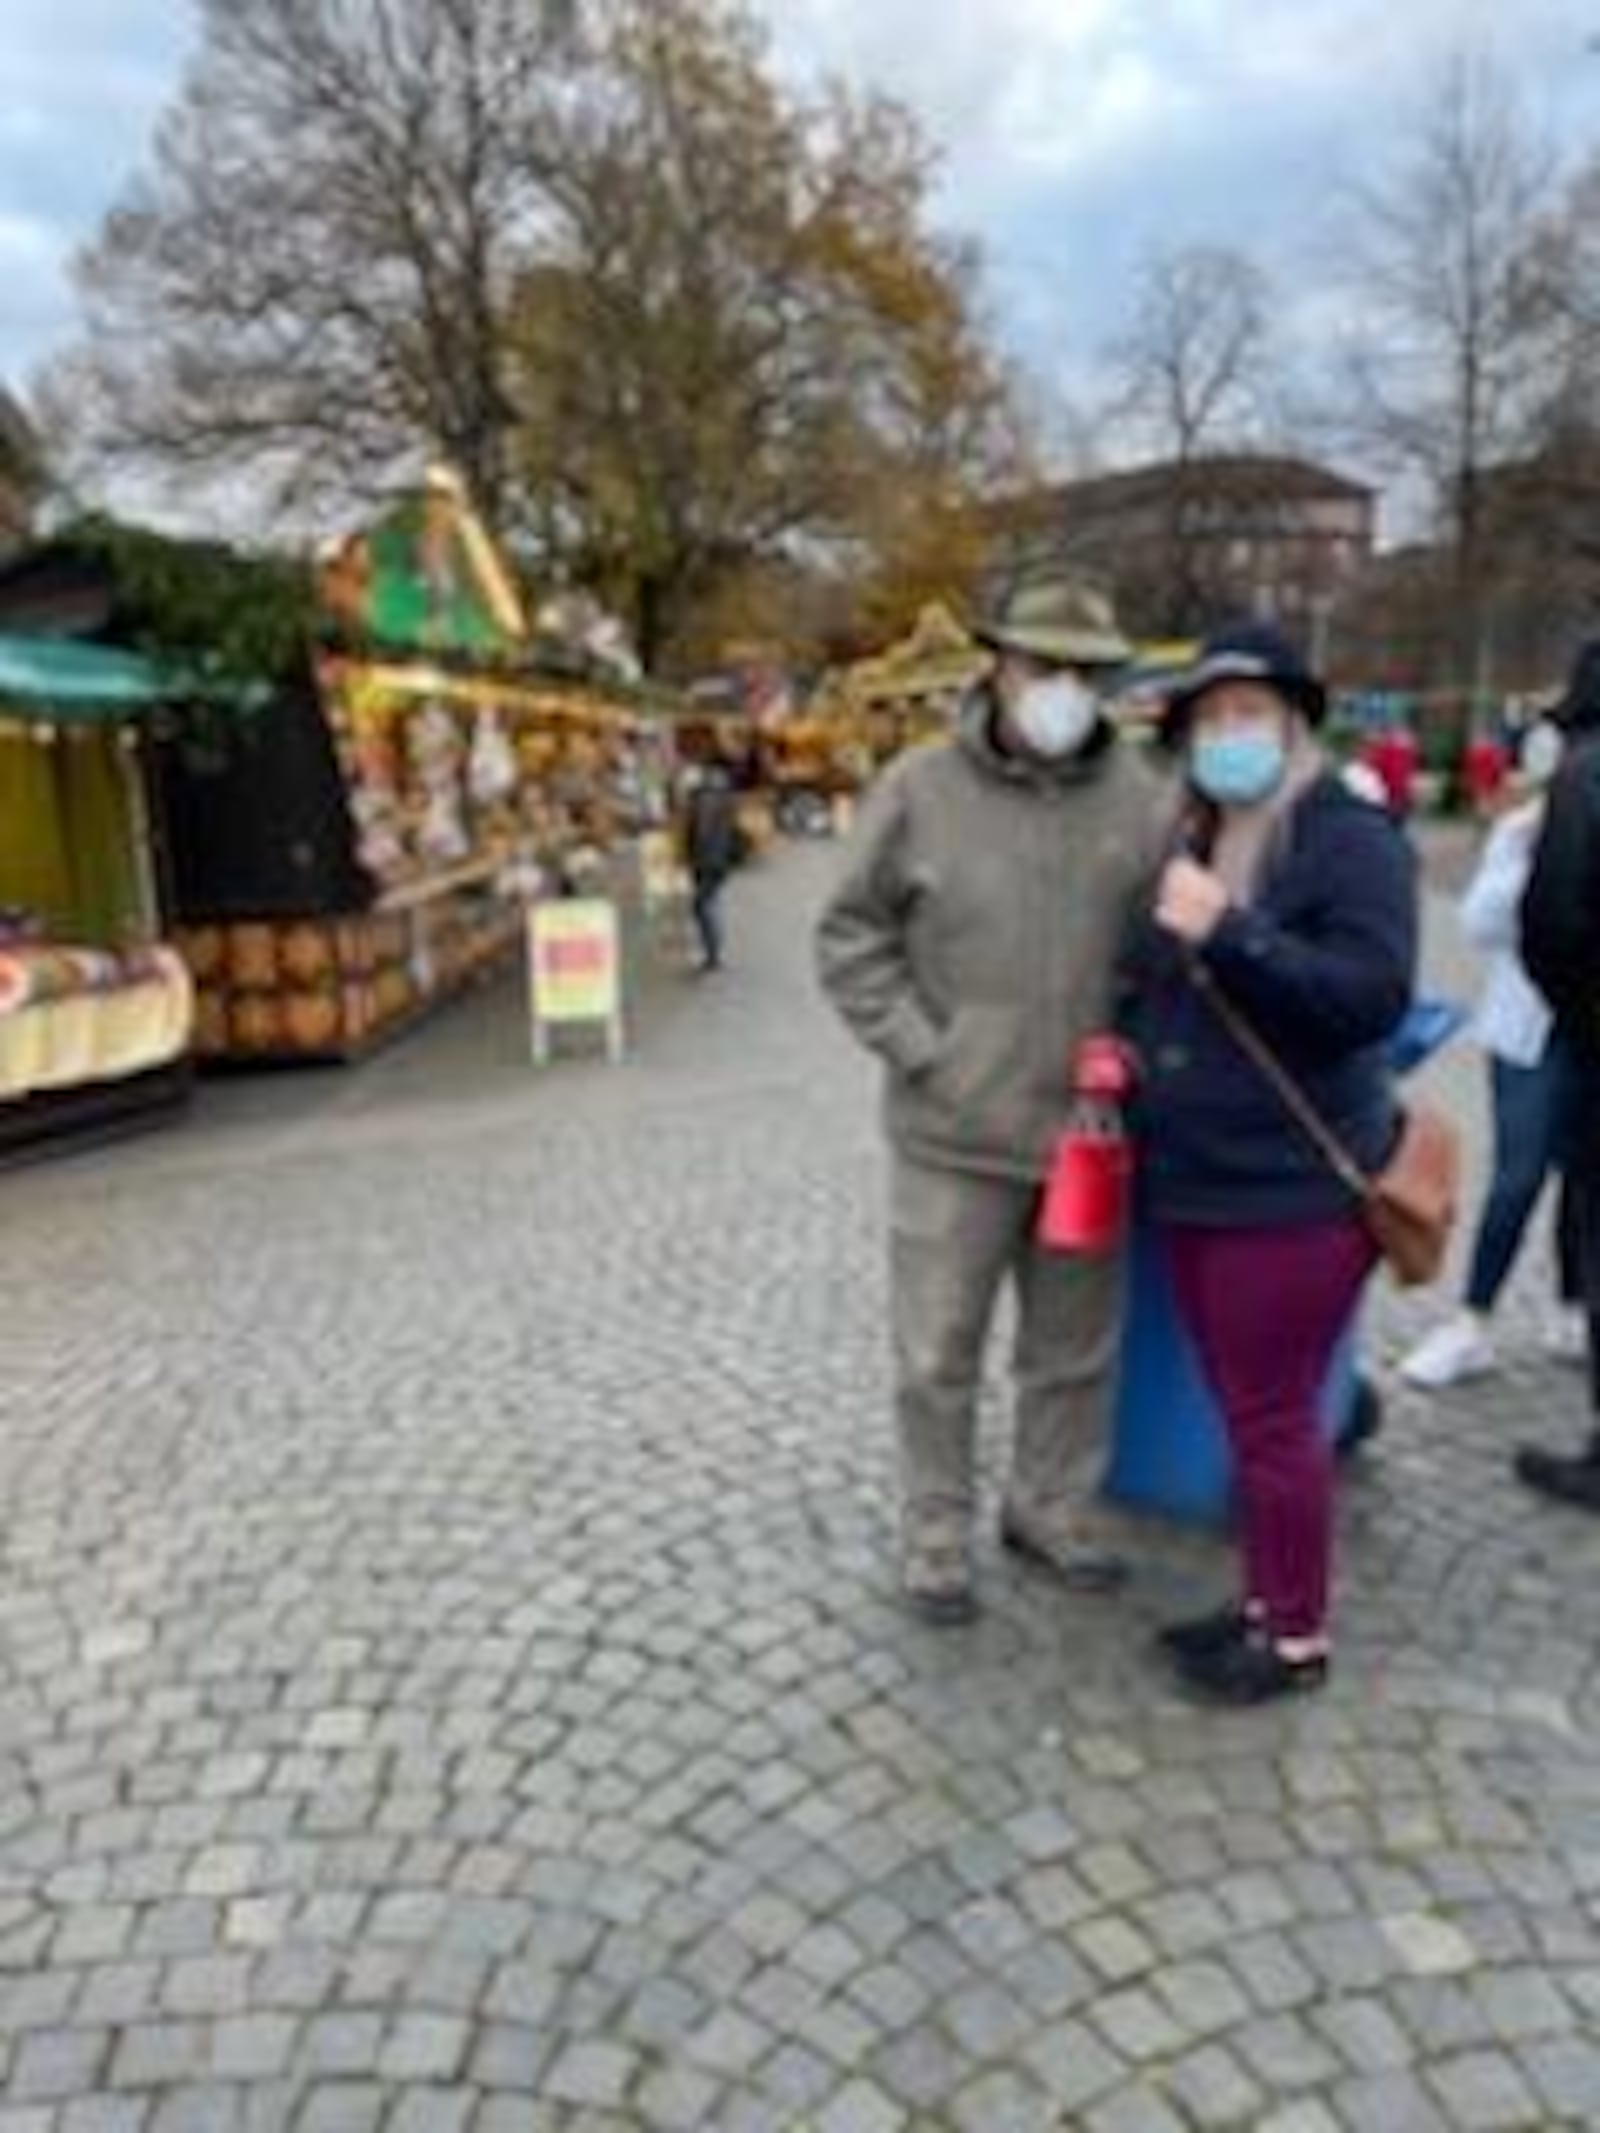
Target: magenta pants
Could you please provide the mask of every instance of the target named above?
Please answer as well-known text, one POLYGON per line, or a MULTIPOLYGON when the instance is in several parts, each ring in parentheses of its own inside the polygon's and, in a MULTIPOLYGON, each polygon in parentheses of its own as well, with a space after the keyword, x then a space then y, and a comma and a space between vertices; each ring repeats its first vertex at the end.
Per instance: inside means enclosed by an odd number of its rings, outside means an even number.
POLYGON ((1241 1230, 1170 1226, 1164 1232, 1177 1307, 1223 1415, 1235 1466, 1246 1597, 1259 1605, 1274 1636, 1298 1638, 1322 1635, 1328 1618, 1333 1538, 1333 1461, 1318 1410, 1337 1344, 1350 1321, 1377 1254, 1363 1223, 1352 1218, 1305 1227, 1241 1230))

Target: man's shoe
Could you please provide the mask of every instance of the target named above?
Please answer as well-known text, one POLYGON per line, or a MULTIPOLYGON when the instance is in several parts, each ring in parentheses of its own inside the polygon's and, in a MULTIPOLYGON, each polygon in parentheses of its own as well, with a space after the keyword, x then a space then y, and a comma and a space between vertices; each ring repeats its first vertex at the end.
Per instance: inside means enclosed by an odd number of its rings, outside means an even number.
POLYGON ((1228 1707, 1244 1708, 1321 1689, 1327 1682, 1330 1664, 1326 1651, 1290 1658, 1266 1635, 1256 1632, 1204 1653, 1178 1659, 1178 1673, 1184 1685, 1202 1699, 1228 1707))
POLYGON ((1600 1513, 1600 1449, 1593 1447, 1578 1455, 1562 1455, 1535 1447, 1524 1447, 1516 1455, 1514 1469, 1516 1476, 1525 1486, 1550 1499, 1600 1513))
POLYGON ((1001 1541, 1006 1548, 1048 1572, 1067 1589, 1082 1593, 1107 1593, 1123 1587, 1130 1575, 1130 1565, 1120 1555, 1086 1544, 1070 1527, 1032 1523, 1008 1509, 1001 1518, 1001 1541))
POLYGON ((1399 1367, 1403 1380, 1421 1390, 1441 1390, 1492 1373, 1497 1366, 1497 1357, 1477 1318, 1465 1313, 1439 1326, 1403 1359, 1399 1367))
POLYGON ((938 1627, 962 1626, 975 1620, 979 1612, 966 1544, 959 1538, 939 1534, 909 1536, 904 1543, 901 1564, 901 1592, 907 1606, 919 1619, 938 1627))
POLYGON ((1253 1617, 1235 1601, 1200 1616, 1165 1625, 1156 1632, 1157 1642, 1176 1660, 1204 1658, 1245 1640, 1251 1634, 1253 1617))

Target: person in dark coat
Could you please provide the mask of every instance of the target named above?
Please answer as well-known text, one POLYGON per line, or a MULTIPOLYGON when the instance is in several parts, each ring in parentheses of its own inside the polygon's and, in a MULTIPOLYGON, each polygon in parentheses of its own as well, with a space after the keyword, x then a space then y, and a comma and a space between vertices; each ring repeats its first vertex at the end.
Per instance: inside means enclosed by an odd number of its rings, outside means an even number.
POLYGON ((711 973, 724 967, 725 939, 721 910, 722 895, 742 856, 742 838, 737 815, 737 800, 729 772, 720 764, 710 764, 698 773, 688 793, 685 822, 685 856, 691 882, 693 918, 701 945, 700 970, 711 973))
POLYGON ((1224 1009, 1244 1018, 1366 1175, 1382 1169, 1400 1129, 1383 1045, 1409 1006, 1418 935, 1414 855, 1394 822, 1347 790, 1315 739, 1326 708, 1323 688, 1277 631, 1253 623, 1215 636, 1169 707, 1170 736, 1183 753, 1189 798, 1177 847, 1130 953, 1126 1026, 1142 1065, 1135 1119, 1143 1198, 1169 1267, 1178 1311, 1225 1419, 1236 1472, 1243 1554, 1241 1591, 1222 1611, 1168 1627, 1161 1639, 1187 1685, 1208 1698, 1239 1705, 1319 1686, 1328 1674, 1333 1468, 1318 1409, 1333 1357, 1377 1258, 1358 1200, 1241 1042, 1224 1009))
POLYGON ((1591 1420, 1589 1439, 1573 1454, 1527 1445, 1516 1454, 1515 1470, 1521 1482, 1543 1495, 1600 1512, 1600 638, 1579 652, 1564 697, 1552 715, 1567 744, 1556 774, 1521 913, 1522 955, 1529 974, 1550 1005, 1558 1035, 1568 1049, 1574 1068, 1567 1184, 1573 1205, 1588 1326, 1591 1420))

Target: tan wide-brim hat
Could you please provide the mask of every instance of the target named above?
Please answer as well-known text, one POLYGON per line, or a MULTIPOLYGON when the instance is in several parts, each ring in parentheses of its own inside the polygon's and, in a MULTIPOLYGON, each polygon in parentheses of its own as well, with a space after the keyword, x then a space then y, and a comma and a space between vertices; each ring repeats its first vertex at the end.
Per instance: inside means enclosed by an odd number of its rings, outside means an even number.
POLYGON ((1066 578, 1041 578, 1022 583, 1003 599, 995 611, 981 620, 973 633, 979 642, 1001 652, 1010 651, 1061 667, 1116 668, 1128 663, 1133 649, 1118 626, 1112 603, 1102 590, 1084 581, 1066 578))

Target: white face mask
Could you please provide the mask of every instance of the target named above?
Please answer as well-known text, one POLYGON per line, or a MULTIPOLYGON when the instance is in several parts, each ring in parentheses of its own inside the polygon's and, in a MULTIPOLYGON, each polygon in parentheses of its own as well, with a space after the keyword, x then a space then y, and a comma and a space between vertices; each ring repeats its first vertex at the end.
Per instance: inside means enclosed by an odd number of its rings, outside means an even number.
POLYGON ((1030 752, 1045 759, 1059 759, 1076 752, 1090 739, 1100 716, 1099 700, 1094 690, 1072 673, 1063 673, 1025 683, 1012 702, 1011 719, 1017 735, 1030 752))

